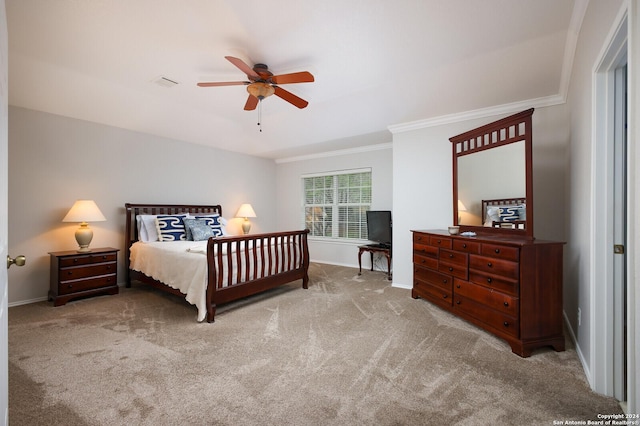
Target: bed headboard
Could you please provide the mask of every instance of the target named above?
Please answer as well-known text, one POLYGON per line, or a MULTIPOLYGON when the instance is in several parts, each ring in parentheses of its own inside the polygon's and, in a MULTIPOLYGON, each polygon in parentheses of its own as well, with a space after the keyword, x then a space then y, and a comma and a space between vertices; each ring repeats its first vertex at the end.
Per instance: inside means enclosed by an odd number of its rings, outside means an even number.
POLYGON ((526 204, 526 197, 517 197, 515 198, 492 199, 490 200, 482 200, 482 215, 481 219, 484 224, 487 214, 487 209, 491 206, 511 206, 515 205, 526 204))
POLYGON ((129 251, 132 244, 138 240, 138 230, 136 224, 136 216, 141 214, 158 215, 186 213, 201 214, 211 214, 216 213, 222 215, 222 209, 220 205, 191 205, 157 204, 143 204, 125 203, 126 219, 125 242, 125 263, 127 274, 129 269, 129 251))

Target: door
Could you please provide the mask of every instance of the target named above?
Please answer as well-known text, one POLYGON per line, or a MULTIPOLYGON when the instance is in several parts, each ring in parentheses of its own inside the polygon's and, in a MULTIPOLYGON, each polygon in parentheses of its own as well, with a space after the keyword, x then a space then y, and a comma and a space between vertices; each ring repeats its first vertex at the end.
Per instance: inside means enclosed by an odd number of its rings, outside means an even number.
POLYGON ((627 122, 627 66, 626 61, 614 70, 614 122, 613 153, 613 239, 614 243, 613 274, 613 301, 614 305, 613 314, 613 360, 614 374, 613 379, 614 397, 620 401, 626 401, 627 379, 627 251, 627 122))
MULTIPOLYGON (((5 259, 7 255, 7 246, 8 234, 7 221, 8 211, 7 207, 8 199, 8 43, 5 1, 0 0, 0 259, 5 259)), ((0 425, 8 425, 8 311, 7 269, 0 265, 0 401, 0 425)))

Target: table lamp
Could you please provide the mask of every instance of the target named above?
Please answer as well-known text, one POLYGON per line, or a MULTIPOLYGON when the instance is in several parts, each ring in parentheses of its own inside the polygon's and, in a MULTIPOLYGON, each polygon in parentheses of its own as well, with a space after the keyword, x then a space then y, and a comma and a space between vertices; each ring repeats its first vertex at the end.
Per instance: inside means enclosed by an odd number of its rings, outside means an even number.
POLYGON ((465 206, 462 202, 463 201, 458 200, 458 213, 459 211, 458 218, 458 225, 462 224, 461 223, 461 217, 460 212, 467 211, 466 207, 465 206))
POLYGON ((240 217, 244 218, 244 222, 242 224, 243 233, 248 234, 251 227, 251 223, 248 218, 250 217, 253 218, 257 217, 254 210, 250 204, 242 204, 237 212, 236 217, 240 217))
POLYGON ((106 219, 93 200, 77 200, 62 221, 65 222, 80 222, 80 227, 76 230, 75 235, 76 240, 79 246, 78 252, 90 252, 89 245, 93 237, 93 231, 88 227, 88 222, 106 221, 106 219))

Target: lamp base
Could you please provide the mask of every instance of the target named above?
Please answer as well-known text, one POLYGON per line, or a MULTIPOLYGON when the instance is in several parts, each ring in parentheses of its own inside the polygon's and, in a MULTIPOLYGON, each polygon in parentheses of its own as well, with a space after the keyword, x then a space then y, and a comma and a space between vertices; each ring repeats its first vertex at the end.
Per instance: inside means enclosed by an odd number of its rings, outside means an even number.
POLYGON ((246 217, 244 221, 242 224, 242 228, 243 232, 245 235, 249 233, 251 227, 251 223, 246 217))
POLYGON ((92 250, 88 247, 93 237, 93 232, 91 228, 89 228, 87 222, 82 222, 77 230, 76 229, 75 236, 76 240, 79 246, 78 252, 89 252, 92 250))

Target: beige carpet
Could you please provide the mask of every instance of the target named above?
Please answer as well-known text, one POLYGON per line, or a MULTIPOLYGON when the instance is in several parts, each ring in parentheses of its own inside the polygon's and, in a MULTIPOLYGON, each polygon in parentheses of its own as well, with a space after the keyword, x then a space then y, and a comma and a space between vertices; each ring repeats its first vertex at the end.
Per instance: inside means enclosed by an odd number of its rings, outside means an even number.
POLYGON ((121 291, 120 295, 89 298, 55 308, 47 302, 9 308, 9 404, 11 425, 433 425, 451 424, 470 425, 552 425, 554 420, 595 420, 598 413, 621 413, 615 400, 591 393, 573 347, 562 353, 542 349, 526 360, 513 354, 506 343, 444 312, 425 301, 412 299, 408 290, 392 288, 382 272, 364 272, 360 278, 354 268, 312 264, 310 289, 302 290, 299 281, 248 300, 219 307, 215 324, 195 322, 195 308, 177 298, 140 285, 121 291))

